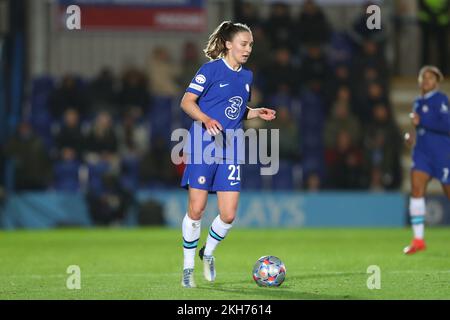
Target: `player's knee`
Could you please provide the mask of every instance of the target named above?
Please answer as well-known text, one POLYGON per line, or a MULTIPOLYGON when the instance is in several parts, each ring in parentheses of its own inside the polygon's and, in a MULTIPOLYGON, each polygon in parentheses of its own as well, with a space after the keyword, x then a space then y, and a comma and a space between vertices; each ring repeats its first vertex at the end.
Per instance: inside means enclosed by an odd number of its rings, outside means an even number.
POLYGON ((229 224, 233 223, 234 220, 236 215, 235 212, 221 212, 221 213, 220 217, 223 222, 229 224))
POLYGON ((189 205, 189 215, 191 219, 196 220, 200 220, 205 210, 205 205, 192 203, 194 204, 192 204, 189 205))

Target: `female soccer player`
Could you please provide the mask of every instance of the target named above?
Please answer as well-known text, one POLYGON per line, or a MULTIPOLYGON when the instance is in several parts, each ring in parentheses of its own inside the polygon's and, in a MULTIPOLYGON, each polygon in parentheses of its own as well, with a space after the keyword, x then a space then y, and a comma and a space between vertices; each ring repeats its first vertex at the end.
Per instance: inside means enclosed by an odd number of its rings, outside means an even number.
MULTIPOLYGON (((439 91, 439 84, 444 78, 440 70, 433 66, 425 66, 420 71, 418 79, 422 95, 415 100, 413 112, 411 115, 412 122, 416 129, 416 142, 412 153, 413 161, 411 173, 411 196, 409 208, 410 216, 414 234, 414 238, 409 246, 404 249, 404 254, 412 254, 426 249, 424 238, 424 224, 426 207, 424 198, 426 193, 427 185, 432 178, 436 178, 441 182, 445 194, 450 200, 450 118, 448 97, 443 93, 439 91)), ((406 138, 409 145, 413 144, 412 138, 409 134, 406 138)))
POLYGON ((204 264, 204 275, 207 281, 214 281, 216 276, 213 252, 220 241, 224 239, 232 226, 237 211, 240 187, 240 165, 236 153, 231 152, 227 141, 223 155, 215 153, 214 158, 226 159, 225 163, 215 162, 211 164, 211 159, 203 159, 204 150, 211 142, 196 139, 195 131, 200 129, 201 135, 209 135, 213 141, 223 139, 224 133, 242 128, 242 120, 258 117, 268 121, 275 119, 275 111, 267 108, 252 109, 247 106, 250 96, 250 89, 253 77, 252 72, 241 67, 247 61, 252 51, 253 39, 251 31, 246 25, 225 21, 219 25, 209 38, 205 53, 210 60, 201 67, 189 85, 181 101, 181 108, 195 121, 190 128, 190 145, 185 151, 189 159, 180 185, 188 189, 188 210, 182 222, 184 261, 182 287, 195 287, 193 272, 195 255, 200 235, 201 219, 207 203, 208 193, 217 193, 219 214, 213 221, 204 247, 198 252, 204 264))

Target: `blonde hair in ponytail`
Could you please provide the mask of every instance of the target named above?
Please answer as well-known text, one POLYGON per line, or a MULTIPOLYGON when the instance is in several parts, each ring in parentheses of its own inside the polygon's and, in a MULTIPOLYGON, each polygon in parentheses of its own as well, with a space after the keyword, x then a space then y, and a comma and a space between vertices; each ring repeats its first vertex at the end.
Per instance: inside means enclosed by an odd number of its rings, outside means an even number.
POLYGON ((230 21, 224 21, 218 26, 210 36, 206 48, 203 50, 206 56, 207 57, 212 60, 223 57, 227 54, 226 41, 231 41, 236 34, 240 32, 251 32, 250 28, 247 25, 239 23, 233 23, 230 21))

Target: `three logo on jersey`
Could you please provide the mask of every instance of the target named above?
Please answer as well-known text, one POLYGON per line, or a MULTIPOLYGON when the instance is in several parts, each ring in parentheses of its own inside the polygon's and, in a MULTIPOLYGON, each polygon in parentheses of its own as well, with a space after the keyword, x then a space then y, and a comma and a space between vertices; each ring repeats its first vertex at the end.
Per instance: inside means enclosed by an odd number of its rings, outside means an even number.
MULTIPOLYGON (((235 96, 227 100, 232 104, 225 109, 225 116, 231 120, 236 120, 239 116, 243 102, 243 98, 239 96, 235 96)), ((200 84, 204 84, 206 82, 206 78, 203 74, 199 74, 195 77, 195 81, 200 84)), ((229 83, 219 83, 219 88, 223 88, 229 85, 229 83)), ((245 84, 245 88, 247 92, 250 92, 250 89, 249 84, 245 84)))

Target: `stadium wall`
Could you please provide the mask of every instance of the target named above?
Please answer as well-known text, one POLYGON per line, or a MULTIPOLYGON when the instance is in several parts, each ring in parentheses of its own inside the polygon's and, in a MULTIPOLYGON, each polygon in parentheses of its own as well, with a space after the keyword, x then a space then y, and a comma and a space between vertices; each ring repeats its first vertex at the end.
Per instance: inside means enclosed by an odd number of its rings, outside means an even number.
MULTIPOLYGON (((238 216, 235 222, 236 227, 265 228, 332 227, 401 227, 407 224, 406 206, 407 200, 402 193, 370 193, 333 192, 311 193, 287 192, 259 192, 243 191, 241 195, 238 216)), ((47 193, 26 193, 11 195, 0 210, 0 225, 5 229, 30 228, 34 229, 51 228, 63 226, 73 226, 90 227, 92 224, 84 194, 47 193)), ((149 200, 158 200, 164 208, 164 216, 167 226, 178 228, 186 211, 186 191, 141 191, 136 196, 138 204, 142 204, 149 200)), ((436 197, 429 200, 428 204, 434 214, 429 217, 432 224, 450 223, 450 213, 447 202, 436 197)), ((203 221, 205 225, 210 223, 217 214, 217 198, 211 195, 203 221)), ((123 224, 129 227, 137 226, 139 210, 133 206, 123 224)))

